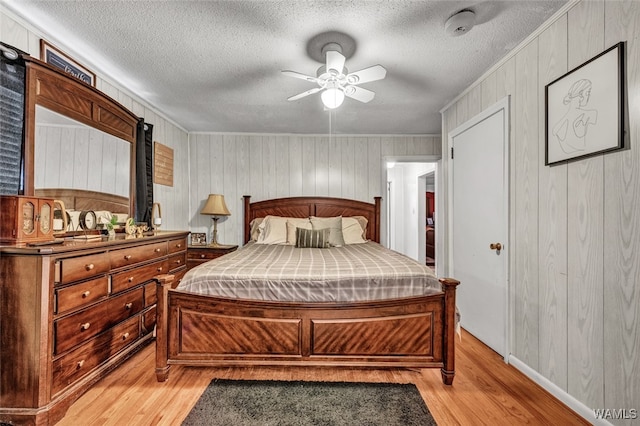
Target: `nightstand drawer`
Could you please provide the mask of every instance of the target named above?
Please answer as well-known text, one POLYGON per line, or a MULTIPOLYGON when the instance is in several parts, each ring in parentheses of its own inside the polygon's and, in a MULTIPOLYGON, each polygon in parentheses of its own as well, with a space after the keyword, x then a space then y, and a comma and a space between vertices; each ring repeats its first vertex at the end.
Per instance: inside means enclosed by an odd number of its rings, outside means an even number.
POLYGON ((217 251, 212 251, 197 249, 189 249, 187 256, 189 260, 199 260, 203 261, 210 260, 217 258, 225 254, 217 251))

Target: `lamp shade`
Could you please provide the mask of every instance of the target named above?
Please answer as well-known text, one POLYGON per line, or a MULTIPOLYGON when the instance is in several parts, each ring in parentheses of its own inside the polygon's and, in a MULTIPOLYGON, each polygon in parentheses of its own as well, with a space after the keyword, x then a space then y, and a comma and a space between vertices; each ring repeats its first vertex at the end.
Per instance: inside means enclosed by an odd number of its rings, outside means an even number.
POLYGON ((228 216, 231 214, 228 209, 225 202, 223 195, 217 194, 210 194, 204 206, 200 212, 202 214, 207 214, 217 216, 228 216))

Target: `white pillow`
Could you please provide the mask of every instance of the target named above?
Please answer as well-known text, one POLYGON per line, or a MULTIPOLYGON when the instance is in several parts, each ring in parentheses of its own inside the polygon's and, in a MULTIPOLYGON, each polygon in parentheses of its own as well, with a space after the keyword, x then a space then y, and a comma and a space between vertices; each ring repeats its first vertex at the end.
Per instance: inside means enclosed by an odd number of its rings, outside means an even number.
POLYGON ((342 217, 342 229, 344 241, 345 244, 356 244, 365 243, 366 241, 363 237, 364 230, 363 230, 359 220, 353 217, 342 217))
POLYGON ((259 226, 260 234, 256 243, 259 244, 287 244, 287 221, 290 221, 297 226, 302 227, 309 222, 309 218, 291 218, 275 216, 266 216, 262 223, 259 226))
POLYGON ((342 216, 332 217, 316 217, 312 216, 310 220, 314 230, 318 230, 327 228, 330 229, 329 244, 334 247, 342 247, 345 243, 342 232, 342 216))
POLYGON ((312 224, 307 218, 305 223, 295 223, 298 221, 293 221, 289 218, 286 223, 287 237, 287 243, 285 244, 291 245, 295 245, 297 240, 296 229, 297 228, 312 230, 312 224))

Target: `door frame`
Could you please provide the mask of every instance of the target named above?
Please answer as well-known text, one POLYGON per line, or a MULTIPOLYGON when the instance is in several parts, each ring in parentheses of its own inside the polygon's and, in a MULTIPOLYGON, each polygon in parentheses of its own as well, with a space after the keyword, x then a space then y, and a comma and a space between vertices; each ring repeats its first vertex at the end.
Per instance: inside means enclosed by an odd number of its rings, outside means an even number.
MULTIPOLYGON (((510 96, 507 96, 458 126, 448 133, 445 152, 451 157, 454 138, 477 124, 502 110, 504 118, 503 137, 503 173, 504 193, 503 216, 505 243, 509 245, 502 260, 505 273, 505 310, 504 314, 505 324, 505 339, 504 362, 508 363, 511 352, 513 338, 512 333, 514 302, 511 287, 511 255, 510 210, 510 153, 509 149, 510 143, 510 96)), ((454 270, 453 251, 453 197, 453 170, 455 166, 455 161, 448 161, 447 181, 449 192, 447 196, 447 233, 448 251, 447 255, 449 274, 454 270)))

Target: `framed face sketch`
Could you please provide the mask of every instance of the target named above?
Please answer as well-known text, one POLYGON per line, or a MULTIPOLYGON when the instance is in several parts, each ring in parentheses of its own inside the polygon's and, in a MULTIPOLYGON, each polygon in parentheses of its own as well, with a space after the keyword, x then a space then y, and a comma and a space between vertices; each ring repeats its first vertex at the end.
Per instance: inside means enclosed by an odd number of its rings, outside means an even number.
POLYGON ((624 144, 625 71, 624 50, 624 42, 620 42, 545 86, 545 140, 545 165, 551 165, 622 148, 624 144))

